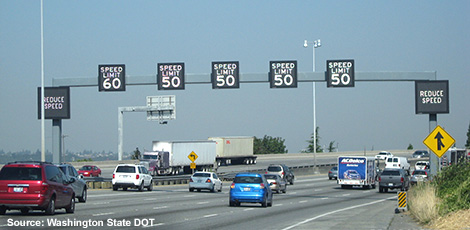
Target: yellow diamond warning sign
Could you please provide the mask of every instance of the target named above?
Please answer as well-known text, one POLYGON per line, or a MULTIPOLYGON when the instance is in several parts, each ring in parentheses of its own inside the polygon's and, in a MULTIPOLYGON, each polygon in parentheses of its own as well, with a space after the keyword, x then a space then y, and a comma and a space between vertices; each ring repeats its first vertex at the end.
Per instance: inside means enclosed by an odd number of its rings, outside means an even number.
POLYGON ((423 143, 440 158, 441 158, 446 151, 455 143, 455 141, 441 126, 437 126, 425 139, 423 143))

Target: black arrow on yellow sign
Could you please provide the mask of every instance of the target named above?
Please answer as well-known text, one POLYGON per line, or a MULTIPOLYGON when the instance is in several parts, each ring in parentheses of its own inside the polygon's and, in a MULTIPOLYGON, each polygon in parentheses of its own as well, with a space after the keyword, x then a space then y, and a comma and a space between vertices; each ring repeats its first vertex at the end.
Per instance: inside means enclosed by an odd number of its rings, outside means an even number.
POLYGON ((444 138, 440 132, 438 132, 434 138, 435 139, 437 139, 437 146, 438 150, 441 150, 441 147, 445 147, 446 146, 442 143, 442 139, 444 138))
POLYGON ((195 161, 196 157, 196 155, 192 153, 188 156, 191 158, 193 158, 192 162, 193 161, 195 161))

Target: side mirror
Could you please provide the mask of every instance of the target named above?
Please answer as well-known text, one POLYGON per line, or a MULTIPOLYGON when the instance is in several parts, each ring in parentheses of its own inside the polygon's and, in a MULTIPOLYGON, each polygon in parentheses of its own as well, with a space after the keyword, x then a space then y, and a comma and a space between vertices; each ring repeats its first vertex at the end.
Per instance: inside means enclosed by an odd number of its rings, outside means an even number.
POLYGON ((67 181, 68 184, 74 183, 76 181, 75 178, 72 177, 68 179, 70 180, 67 181))
POLYGON ((83 174, 79 174, 78 178, 83 179, 84 178, 83 174))

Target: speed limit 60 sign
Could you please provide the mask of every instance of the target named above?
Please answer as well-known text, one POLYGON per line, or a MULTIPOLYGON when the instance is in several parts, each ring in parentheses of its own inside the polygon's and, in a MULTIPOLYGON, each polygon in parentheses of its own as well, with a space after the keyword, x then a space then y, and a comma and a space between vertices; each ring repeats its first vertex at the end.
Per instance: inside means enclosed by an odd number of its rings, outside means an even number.
POLYGON ((270 66, 269 79, 271 88, 297 88, 297 61, 270 61, 270 66))
POLYGON ((326 79, 327 83, 327 87, 354 87, 355 82, 354 73, 354 60, 327 60, 327 74, 326 79))
POLYGON ((118 65, 99 65, 98 72, 99 91, 125 91, 126 86, 125 81, 125 66, 124 64, 120 64, 118 65))
POLYGON ((231 62, 212 62, 212 72, 211 77, 212 87, 213 89, 228 88, 239 88, 239 63, 238 61, 235 61, 231 62))
POLYGON ((157 63, 157 78, 158 90, 170 90, 185 89, 185 76, 184 63, 157 63))

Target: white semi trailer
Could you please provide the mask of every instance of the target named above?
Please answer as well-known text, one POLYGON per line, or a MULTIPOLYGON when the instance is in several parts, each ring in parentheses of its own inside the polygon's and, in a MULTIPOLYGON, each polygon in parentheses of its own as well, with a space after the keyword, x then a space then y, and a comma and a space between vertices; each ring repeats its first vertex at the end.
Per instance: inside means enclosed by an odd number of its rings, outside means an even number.
POLYGON ((196 165, 196 170, 201 171, 207 171, 213 168, 216 157, 216 143, 213 141, 153 141, 153 153, 149 152, 149 154, 154 154, 158 155, 155 170, 152 174, 157 175, 174 175, 184 173, 191 173, 192 169, 189 167, 193 161, 196 165))
POLYGON ((253 147, 254 137, 250 136, 248 137, 209 137, 208 139, 216 142, 216 162, 218 166, 222 165, 239 164, 256 164, 257 157, 253 153, 253 147))

